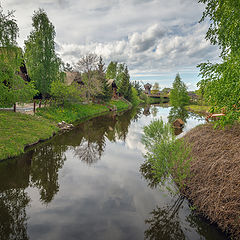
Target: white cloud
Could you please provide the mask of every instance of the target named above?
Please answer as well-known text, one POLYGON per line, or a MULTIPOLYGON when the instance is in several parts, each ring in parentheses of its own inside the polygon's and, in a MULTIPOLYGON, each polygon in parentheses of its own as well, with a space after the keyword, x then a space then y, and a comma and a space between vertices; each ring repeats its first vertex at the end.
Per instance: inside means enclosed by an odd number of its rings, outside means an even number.
POLYGON ((34 11, 40 7, 45 9, 56 30, 56 40, 58 44, 57 50, 64 61, 75 62, 83 55, 90 52, 94 52, 102 56, 107 63, 111 60, 126 62, 132 73, 170 73, 180 71, 183 69, 194 69, 198 63, 215 58, 218 54, 217 49, 205 41, 205 34, 208 27, 207 23, 198 24, 198 22, 201 17, 203 9, 203 5, 197 3, 197 1, 187 0, 115 0, 75 0, 8 0, 3 2, 4 9, 16 9, 16 16, 21 31, 20 32, 19 44, 22 46, 24 41, 31 30, 31 17, 34 11))

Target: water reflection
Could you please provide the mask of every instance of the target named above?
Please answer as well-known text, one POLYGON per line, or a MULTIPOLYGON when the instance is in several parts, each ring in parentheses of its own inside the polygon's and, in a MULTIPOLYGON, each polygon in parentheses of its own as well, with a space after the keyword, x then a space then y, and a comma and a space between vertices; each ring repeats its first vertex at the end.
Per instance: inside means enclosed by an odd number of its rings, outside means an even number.
POLYGON ((51 202, 54 197, 59 190, 58 178, 58 174, 59 170, 63 167, 64 161, 66 160, 66 156, 64 154, 67 148, 65 146, 53 144, 47 144, 35 151, 32 157, 31 172, 31 186, 38 188, 40 193, 40 198, 42 202, 46 204, 51 202))
POLYGON ((171 208, 168 200, 173 198, 169 196, 166 203, 159 189, 153 189, 158 184, 151 180, 151 173, 146 165, 145 177, 149 179, 149 188, 145 181, 142 181, 138 169, 143 160, 141 151, 137 151, 135 146, 140 143, 142 128, 151 121, 154 116, 162 117, 166 120, 169 110, 156 106, 151 109, 133 109, 124 113, 112 114, 96 118, 80 124, 71 131, 58 136, 32 150, 18 158, 0 163, 0 239, 45 239, 49 240, 58 239, 113 239, 138 239, 142 239, 144 235, 148 239, 163 239, 161 235, 171 236, 171 232, 179 240, 182 236, 180 225, 185 220, 195 228, 203 229, 207 226, 201 227, 195 219, 188 214, 179 214, 176 209, 178 204, 171 208), (147 111, 151 112, 149 117, 145 116, 147 111), (133 147, 128 147, 130 140, 133 147), (152 212, 151 217, 148 212, 152 212))
POLYGON ((113 142, 120 140, 125 141, 128 133, 128 129, 132 121, 137 121, 141 114, 141 109, 135 108, 123 113, 114 113, 110 115, 105 116, 101 116, 91 120, 79 125, 75 130, 75 136, 74 141, 79 140, 81 141, 73 144, 70 139, 66 138, 68 139, 67 145, 71 146, 75 156, 82 161, 87 163, 89 165, 93 164, 100 160, 102 155, 105 150, 106 144, 106 140, 113 142))
POLYGON ((152 216, 146 220, 145 221, 147 225, 149 225, 148 229, 144 232, 145 238, 145 239, 149 239, 151 240, 156 239, 169 240, 173 240, 177 239, 180 240, 185 239, 185 235, 181 227, 180 222, 181 222, 179 218, 179 210, 184 200, 182 197, 178 197, 174 204, 172 205, 161 207, 156 207, 151 213, 152 216))
POLYGON ((0 170, 0 240, 23 240, 28 239, 27 228, 27 224, 26 207, 29 205, 30 199, 26 192, 25 193, 25 188, 29 185, 29 181, 30 165, 31 163, 27 157, 31 157, 31 153, 28 153, 21 158, 17 161, 8 161, 1 163, 0 170))

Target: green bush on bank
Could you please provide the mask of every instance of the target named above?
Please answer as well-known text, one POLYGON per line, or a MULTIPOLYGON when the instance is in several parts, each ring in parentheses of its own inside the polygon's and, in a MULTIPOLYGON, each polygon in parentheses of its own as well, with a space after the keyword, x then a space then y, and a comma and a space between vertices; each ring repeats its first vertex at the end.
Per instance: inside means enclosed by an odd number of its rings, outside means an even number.
POLYGON ((169 183, 169 179, 171 179, 181 187, 183 186, 184 179, 188 176, 190 168, 190 149, 186 147, 182 139, 176 139, 172 128, 170 124, 168 123, 165 124, 162 119, 158 120, 152 121, 149 125, 144 127, 144 134, 142 138, 142 141, 147 151, 145 155, 146 162, 141 167, 144 176, 152 176, 149 180, 156 183, 156 182, 164 186, 167 183, 169 183))
POLYGON ((55 123, 47 119, 41 117, 28 115, 26 114, 16 113, 9 111, 0 111, 0 160, 16 156, 24 152, 24 147, 28 144, 32 144, 37 142, 41 139, 47 139, 51 137, 53 133, 59 131, 55 123))

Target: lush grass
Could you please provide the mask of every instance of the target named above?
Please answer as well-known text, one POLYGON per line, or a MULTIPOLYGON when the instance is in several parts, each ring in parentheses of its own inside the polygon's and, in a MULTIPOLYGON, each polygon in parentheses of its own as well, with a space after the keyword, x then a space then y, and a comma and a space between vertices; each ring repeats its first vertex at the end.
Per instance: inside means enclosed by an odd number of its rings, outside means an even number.
MULTIPOLYGON (((7 111, 0 111, 0 160, 16 156, 24 152, 24 147, 37 142, 41 139, 46 139, 51 137, 53 133, 58 131, 58 127, 56 126, 56 122, 64 121, 69 123, 74 122, 78 120, 82 120, 99 115, 105 112, 109 112, 109 108, 106 106, 98 104, 68 104, 63 107, 51 106, 53 107, 45 107, 37 110, 37 114, 35 116, 7 111)), ((115 105, 117 108, 117 110, 123 110, 128 108, 129 106, 126 102, 117 100, 115 101, 111 101, 109 105, 115 105)))
MULTIPOLYGON (((59 106, 45 107, 37 110, 37 115, 41 116, 45 118, 53 120, 59 122, 64 121, 68 123, 71 123, 101 114, 102 113, 107 112, 110 110, 107 106, 99 104, 65 104, 63 107, 59 106)), ((129 105, 123 101, 115 100, 110 102, 110 105, 114 105, 118 108, 116 109, 119 110, 127 109, 129 105)))
POLYGON ((45 118, 53 120, 59 122, 64 121, 68 123, 72 123, 78 120, 84 119, 93 116, 97 115, 101 113, 109 111, 107 107, 103 105, 97 104, 65 104, 64 107, 58 106, 45 107, 37 110, 37 115, 41 116, 45 118))
POLYGON ((126 102, 119 100, 111 100, 110 103, 111 105, 115 105, 117 108, 117 110, 123 110, 129 108, 129 104, 126 103, 126 102))
POLYGON ((190 105, 186 106, 186 108, 189 112, 190 111, 196 112, 203 113, 209 112, 209 111, 211 107, 209 106, 194 105, 190 105))
POLYGON ((46 139, 52 136, 53 133, 59 131, 55 123, 49 120, 40 117, 6 111, 0 111, 0 159, 4 159, 18 155, 24 152, 24 147, 28 144, 32 144, 42 139, 46 139))

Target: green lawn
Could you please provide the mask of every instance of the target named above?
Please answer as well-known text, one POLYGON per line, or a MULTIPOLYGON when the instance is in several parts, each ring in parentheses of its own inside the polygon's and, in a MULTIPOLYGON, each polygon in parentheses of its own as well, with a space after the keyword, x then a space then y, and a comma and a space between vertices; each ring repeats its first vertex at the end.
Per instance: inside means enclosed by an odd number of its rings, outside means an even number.
POLYGON ((123 110, 129 108, 129 106, 126 102, 119 100, 111 100, 110 103, 111 105, 115 105, 117 108, 117 110, 123 110))
MULTIPOLYGON (((64 121, 68 123, 72 123, 76 121, 82 120, 91 117, 96 116, 100 114, 105 112, 109 112, 109 111, 108 107, 100 104, 67 104, 63 106, 65 107, 57 107, 55 106, 42 108, 37 110, 37 115, 41 116, 45 118, 53 120, 59 122, 64 121)), ((122 101, 117 100, 115 101, 111 101, 110 104, 116 106, 118 110, 128 109, 128 104, 122 101)))
MULTIPOLYGON (((0 160, 16 156, 24 152, 24 147, 37 142, 41 139, 47 139, 51 137, 53 133, 59 131, 55 123, 63 121, 70 123, 100 115, 105 112, 109 112, 109 108, 106 106, 98 104, 69 104, 62 107, 45 107, 37 110, 37 112, 35 116, 7 111, 0 111, 0 160)), ((109 105, 115 105, 117 108, 117 110, 123 110, 128 108, 129 106, 126 102, 117 100, 115 101, 111 101, 109 105)))
POLYGON ((79 120, 93 116, 105 112, 109 111, 107 107, 102 105, 96 104, 85 104, 87 105, 81 104, 68 104, 63 107, 58 106, 46 107, 37 110, 37 115, 41 116, 45 118, 53 120, 59 122, 64 121, 68 123, 72 123, 78 120, 79 120))
POLYGON ((189 111, 204 113, 209 112, 209 111, 211 107, 209 106, 194 105, 190 105, 186 106, 186 109, 189 111))
POLYGON ((28 144, 32 144, 42 139, 46 139, 52 136, 54 132, 59 131, 55 123, 47 119, 41 117, 28 115, 24 114, 7 111, 0 111, 0 159, 4 159, 18 155, 24 152, 24 147, 28 144))

